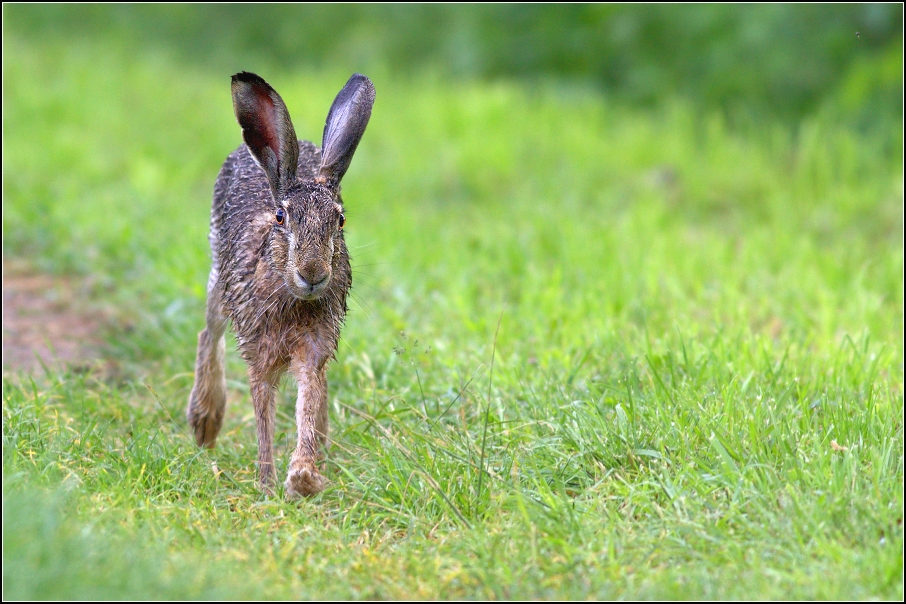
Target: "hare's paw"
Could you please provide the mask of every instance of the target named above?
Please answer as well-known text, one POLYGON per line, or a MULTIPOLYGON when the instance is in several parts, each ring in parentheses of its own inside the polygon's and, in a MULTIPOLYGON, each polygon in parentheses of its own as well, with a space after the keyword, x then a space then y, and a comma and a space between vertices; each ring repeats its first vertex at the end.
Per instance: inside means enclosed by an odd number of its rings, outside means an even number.
POLYGON ((272 472, 264 473, 260 473, 257 482, 258 489, 265 495, 269 497, 275 495, 276 475, 272 472))
POLYGON ((289 471, 285 484, 286 498, 293 499, 303 496, 312 496, 322 491, 326 487, 327 481, 317 470, 312 467, 305 467, 297 469, 293 469, 289 471))
POLYGON ((187 420, 193 430, 197 445, 201 447, 213 448, 222 425, 224 413, 225 401, 218 401, 204 400, 212 398, 200 396, 198 390, 193 388, 189 401, 187 412, 187 420))

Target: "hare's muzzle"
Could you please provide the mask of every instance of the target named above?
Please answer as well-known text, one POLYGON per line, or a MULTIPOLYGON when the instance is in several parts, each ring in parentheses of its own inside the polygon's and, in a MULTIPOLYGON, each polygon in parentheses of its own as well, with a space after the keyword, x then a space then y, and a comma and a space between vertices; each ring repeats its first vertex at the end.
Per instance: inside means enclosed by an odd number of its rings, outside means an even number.
POLYGON ((294 293, 297 297, 308 300, 319 298, 327 287, 330 281, 331 273, 329 268, 314 266, 310 266, 304 268, 298 269, 293 276, 294 293))

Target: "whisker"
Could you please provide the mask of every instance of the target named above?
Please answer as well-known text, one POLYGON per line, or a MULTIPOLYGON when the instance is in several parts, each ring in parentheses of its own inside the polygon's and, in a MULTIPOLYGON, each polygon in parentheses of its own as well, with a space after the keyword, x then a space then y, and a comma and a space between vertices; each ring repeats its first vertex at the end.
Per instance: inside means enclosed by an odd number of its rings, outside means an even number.
POLYGON ((354 250, 363 249, 371 246, 376 244, 377 240, 375 239, 368 243, 354 246, 349 246, 348 249, 350 250, 354 250))
POLYGON ((360 303, 360 301, 357 296, 350 296, 350 298, 357 307, 362 311, 372 324, 375 324, 376 322, 372 316, 360 303))
MULTIPOLYGON (((255 318, 255 324, 272 308, 278 303, 282 301, 285 305, 286 300, 278 297, 269 305, 263 307, 259 312, 255 318)), ((286 282, 281 282, 279 287, 274 290, 268 297, 263 304, 266 305, 269 300, 282 291, 282 289, 287 287, 286 282)))

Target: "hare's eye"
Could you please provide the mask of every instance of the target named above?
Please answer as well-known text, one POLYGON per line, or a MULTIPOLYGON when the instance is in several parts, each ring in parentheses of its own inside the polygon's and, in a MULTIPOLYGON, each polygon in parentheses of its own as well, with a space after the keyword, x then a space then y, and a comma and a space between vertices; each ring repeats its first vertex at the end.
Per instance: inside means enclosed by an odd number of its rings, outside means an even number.
POLYGON ((339 229, 343 229, 346 221, 345 216, 342 212, 339 218, 339 229))
POLYGON ((284 222, 285 218, 285 211, 281 208, 282 209, 277 209, 275 217, 276 219, 276 223, 281 226, 284 222))

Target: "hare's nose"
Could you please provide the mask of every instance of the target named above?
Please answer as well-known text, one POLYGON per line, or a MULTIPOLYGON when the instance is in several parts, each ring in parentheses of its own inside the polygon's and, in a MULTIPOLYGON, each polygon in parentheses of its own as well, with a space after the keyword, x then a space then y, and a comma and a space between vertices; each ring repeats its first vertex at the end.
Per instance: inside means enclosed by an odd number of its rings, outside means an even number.
POLYGON ((329 271, 316 268, 297 269, 297 275, 299 282, 299 286, 310 293, 314 293, 324 288, 327 284, 330 275, 329 271))

